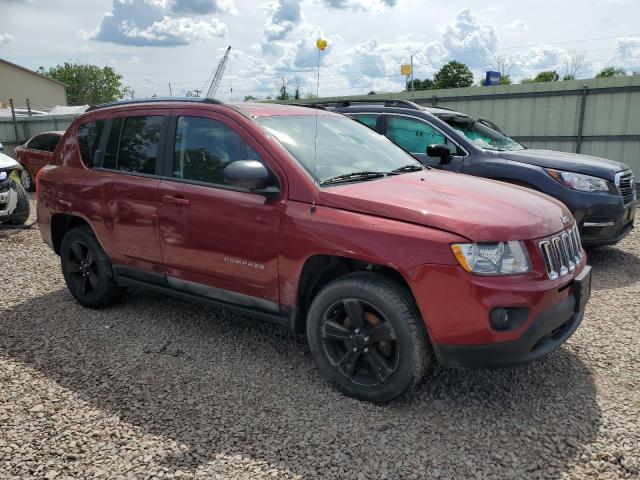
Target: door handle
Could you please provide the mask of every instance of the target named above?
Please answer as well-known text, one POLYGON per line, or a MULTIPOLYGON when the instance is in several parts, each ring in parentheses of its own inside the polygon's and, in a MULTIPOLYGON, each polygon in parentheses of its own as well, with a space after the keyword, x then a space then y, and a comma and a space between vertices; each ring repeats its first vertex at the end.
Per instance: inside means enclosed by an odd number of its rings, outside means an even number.
POLYGON ((186 206, 190 205, 190 200, 186 198, 180 196, 164 195, 163 198, 163 202, 165 203, 177 205, 186 206))

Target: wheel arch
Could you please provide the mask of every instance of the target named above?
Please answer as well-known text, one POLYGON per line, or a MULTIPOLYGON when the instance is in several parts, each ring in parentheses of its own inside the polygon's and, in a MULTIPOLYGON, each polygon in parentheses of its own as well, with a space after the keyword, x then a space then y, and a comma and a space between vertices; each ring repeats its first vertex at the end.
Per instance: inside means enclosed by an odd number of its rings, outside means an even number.
POLYGON ((302 268, 298 283, 297 306, 297 313, 294 328, 296 332, 305 332, 307 313, 311 303, 320 290, 330 282, 342 276, 359 271, 371 271, 393 280, 403 288, 414 307, 417 314, 421 317, 420 311, 408 281, 398 269, 389 266, 372 263, 348 257, 334 255, 318 254, 307 258, 302 268))
POLYGON ((89 222, 81 216, 67 213, 55 213, 51 218, 51 235, 52 245, 55 253, 59 256, 62 240, 67 232, 74 228, 85 226, 89 227, 95 236, 95 233, 89 222))

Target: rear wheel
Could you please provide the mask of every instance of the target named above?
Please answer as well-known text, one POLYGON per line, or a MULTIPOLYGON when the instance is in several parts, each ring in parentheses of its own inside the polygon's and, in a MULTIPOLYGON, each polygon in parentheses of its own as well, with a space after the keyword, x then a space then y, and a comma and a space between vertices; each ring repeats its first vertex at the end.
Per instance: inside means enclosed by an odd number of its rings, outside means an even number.
POLYGON ((406 291, 398 284, 381 275, 368 272, 357 272, 337 279, 322 289, 314 299, 309 311, 307 323, 307 336, 312 355, 326 378, 342 392, 353 397, 373 402, 386 402, 398 396, 417 383, 422 377, 428 365, 430 357, 427 338, 419 316, 406 291))
POLYGON ((30 192, 34 192, 35 190, 35 183, 32 176, 26 168, 23 168, 23 169, 20 174, 21 181, 23 186, 26 191, 30 192))
POLYGON ((111 262, 88 226, 71 229, 63 238, 60 251, 61 265, 64 277, 69 290, 80 304, 93 308, 99 308, 111 305, 118 300, 121 290, 114 281, 111 262))

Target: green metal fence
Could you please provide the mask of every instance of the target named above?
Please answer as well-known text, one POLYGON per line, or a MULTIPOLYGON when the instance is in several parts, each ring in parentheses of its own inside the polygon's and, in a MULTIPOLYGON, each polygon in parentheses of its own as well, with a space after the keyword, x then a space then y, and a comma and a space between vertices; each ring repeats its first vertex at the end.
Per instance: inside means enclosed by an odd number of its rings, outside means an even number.
MULTIPOLYGON (((640 77, 636 76, 625 77, 500 86, 418 91, 414 92, 413 98, 418 104, 441 106, 493 121, 507 134, 528 147, 581 153, 622 161, 631 167, 637 180, 640 180, 640 77)), ((369 99, 387 98, 411 100, 412 96, 410 92, 391 94, 324 98, 320 100, 369 99)))

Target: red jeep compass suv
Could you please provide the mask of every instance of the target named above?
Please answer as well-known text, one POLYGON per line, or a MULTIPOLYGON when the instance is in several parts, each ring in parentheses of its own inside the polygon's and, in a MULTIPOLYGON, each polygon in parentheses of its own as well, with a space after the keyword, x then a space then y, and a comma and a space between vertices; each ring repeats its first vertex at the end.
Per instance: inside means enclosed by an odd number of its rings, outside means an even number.
POLYGON ((87 307, 105 307, 117 300, 123 287, 138 286, 190 300, 221 306, 306 332, 311 352, 323 374, 344 393, 370 401, 388 401, 416 384, 432 360, 446 366, 492 367, 521 363, 542 357, 566 341, 579 325, 590 291, 590 274, 572 215, 562 204, 540 193, 490 180, 428 169, 381 135, 351 119, 335 113, 291 106, 247 103, 228 105, 211 100, 161 100, 112 103, 94 108, 74 121, 37 179, 39 226, 44 239, 60 257, 64 277, 74 298, 87 307))

